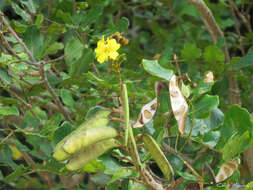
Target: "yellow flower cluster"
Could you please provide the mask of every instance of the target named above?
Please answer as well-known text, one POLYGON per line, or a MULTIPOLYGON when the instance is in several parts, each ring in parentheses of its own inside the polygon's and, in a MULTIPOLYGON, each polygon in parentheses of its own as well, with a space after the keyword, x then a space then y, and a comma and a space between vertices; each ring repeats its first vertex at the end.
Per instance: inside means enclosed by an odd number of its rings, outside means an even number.
POLYGON ((96 57, 99 63, 103 63, 105 61, 112 60, 116 60, 119 54, 117 51, 120 47, 120 44, 114 39, 107 38, 105 41, 104 37, 104 35, 101 40, 97 42, 97 48, 95 49, 96 57))

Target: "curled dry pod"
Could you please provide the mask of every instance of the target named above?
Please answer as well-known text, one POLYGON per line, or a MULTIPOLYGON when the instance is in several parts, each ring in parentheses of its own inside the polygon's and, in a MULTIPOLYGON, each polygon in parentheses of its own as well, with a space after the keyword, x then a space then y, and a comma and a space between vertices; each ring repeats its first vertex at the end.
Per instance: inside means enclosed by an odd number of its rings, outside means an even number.
POLYGON ((169 85, 170 96, 171 104, 172 109, 176 120, 177 120, 179 132, 183 135, 185 131, 185 124, 187 116, 188 110, 188 105, 181 92, 180 88, 179 88, 177 83, 177 79, 176 75, 173 75, 171 78, 169 85))
POLYGON ((79 134, 83 131, 94 128, 102 126, 106 126, 109 121, 109 119, 108 117, 111 112, 107 109, 103 109, 105 110, 98 111, 94 116, 90 118, 79 126, 77 129, 68 135, 56 145, 53 156, 56 160, 61 161, 65 160, 72 155, 70 154, 65 151, 64 152, 63 146, 66 141, 73 136, 75 136, 79 134))
POLYGON ((145 145, 145 146, 151 154, 152 157, 156 162, 164 175, 169 182, 174 174, 173 169, 169 162, 168 161, 158 145, 155 141, 150 135, 146 134, 144 134, 143 137, 143 141, 145 145))
POLYGON ((116 136, 117 136, 117 131, 113 128, 105 126, 101 127, 94 128, 87 130, 83 130, 81 131, 77 134, 73 135, 65 141, 62 147, 63 147, 64 151, 70 154, 73 154, 86 147, 93 144, 106 139, 112 138, 116 136))
POLYGON ((215 176, 216 183, 219 183, 224 181, 233 175, 236 170, 238 167, 238 160, 231 160, 233 161, 226 162, 222 164, 216 177, 215 176))
POLYGON ((140 128, 144 126, 146 124, 152 120, 156 112, 157 108, 157 103, 158 105, 157 98, 154 98, 153 100, 144 106, 142 107, 141 112, 140 112, 137 120, 133 127, 136 128, 140 128))
POLYGON ((95 144, 93 144, 84 149, 72 157, 66 166, 67 169, 71 171, 77 170, 81 168, 86 164, 98 157, 104 153, 108 150, 115 147, 119 146, 119 145, 118 141, 112 138, 105 140, 99 142, 95 144))

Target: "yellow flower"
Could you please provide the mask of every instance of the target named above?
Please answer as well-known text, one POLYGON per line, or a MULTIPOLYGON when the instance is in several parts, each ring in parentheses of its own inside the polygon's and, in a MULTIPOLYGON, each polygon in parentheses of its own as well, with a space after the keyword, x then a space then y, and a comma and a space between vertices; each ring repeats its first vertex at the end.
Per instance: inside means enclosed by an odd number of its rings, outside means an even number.
POLYGON ((105 61, 112 60, 116 60, 119 54, 117 51, 120 47, 120 45, 115 39, 111 39, 107 38, 108 39, 104 40, 104 35, 101 40, 97 42, 97 48, 95 49, 96 57, 99 63, 103 63, 105 61))

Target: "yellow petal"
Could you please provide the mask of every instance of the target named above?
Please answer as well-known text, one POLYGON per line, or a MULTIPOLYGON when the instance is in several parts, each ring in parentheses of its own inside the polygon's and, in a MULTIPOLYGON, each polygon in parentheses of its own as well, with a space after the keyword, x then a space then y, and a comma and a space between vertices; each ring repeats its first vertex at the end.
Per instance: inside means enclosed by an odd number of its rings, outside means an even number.
POLYGON ((112 51, 109 55, 109 56, 112 60, 116 60, 117 56, 118 58, 119 53, 115 51, 113 53, 112 51))
POLYGON ((105 54, 100 54, 97 58, 97 59, 99 63, 104 63, 102 62, 108 61, 108 56, 105 54))
POLYGON ((109 39, 111 40, 108 40, 108 45, 111 51, 116 51, 120 48, 120 44, 115 41, 117 40, 113 39, 109 39))

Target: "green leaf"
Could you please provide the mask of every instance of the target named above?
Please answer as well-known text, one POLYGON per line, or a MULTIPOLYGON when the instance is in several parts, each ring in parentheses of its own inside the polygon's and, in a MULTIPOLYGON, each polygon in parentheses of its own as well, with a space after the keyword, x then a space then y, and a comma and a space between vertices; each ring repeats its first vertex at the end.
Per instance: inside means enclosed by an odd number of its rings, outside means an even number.
POLYGON ((115 160, 115 159, 108 155, 104 155, 98 158, 100 159, 98 160, 102 160, 103 164, 106 168, 104 172, 105 174, 110 175, 115 175, 113 174, 117 173, 118 169, 119 171, 122 166, 115 160))
POLYGON ((26 169, 22 163, 20 166, 19 164, 19 167, 10 174, 3 179, 6 183, 8 183, 14 180, 15 179, 19 179, 17 178, 21 176, 25 173, 26 169))
POLYGON ((98 160, 99 159, 95 159, 93 160, 84 166, 82 170, 86 172, 92 173, 96 172, 100 172, 100 173, 104 171, 105 170, 105 166, 103 165, 102 161, 98 160))
POLYGON ((191 181, 197 181, 196 177, 194 175, 187 172, 183 172, 177 171, 177 174, 182 177, 186 180, 191 181))
POLYGON ((13 3, 11 2, 12 7, 16 14, 17 14, 22 17, 22 19, 26 21, 26 22, 30 22, 31 18, 29 14, 28 14, 15 3, 13 3))
POLYGON ((148 190, 150 189, 146 186, 140 183, 134 182, 133 183, 131 186, 129 184, 130 188, 127 189, 129 190, 148 190))
POLYGON ((253 124, 251 120, 251 117, 247 110, 237 105, 233 105, 226 111, 223 125, 220 130, 222 135, 222 138, 220 143, 218 144, 222 147, 228 140, 230 138, 235 134, 241 135, 245 133, 247 131, 249 131, 249 134, 252 135, 253 133, 253 124))
POLYGON ((114 174, 109 182, 109 184, 114 182, 119 179, 126 178, 130 176, 131 176, 132 172, 132 171, 126 168, 122 168, 119 170, 114 174))
POLYGON ((191 61, 193 61, 199 58, 200 58, 201 54, 201 49, 197 48, 195 44, 187 43, 184 46, 184 47, 181 52, 182 55, 184 59, 191 61))
POLYGON ((66 32, 66 28, 65 25, 53 22, 49 27, 47 30, 47 33, 53 35, 58 35, 62 33, 66 32))
POLYGON ((28 48, 32 53, 35 58, 38 59, 42 58, 44 56, 45 52, 45 48, 43 47, 44 43, 44 38, 42 32, 41 34, 39 29, 36 25, 32 25, 27 28, 24 34, 24 39, 23 37, 24 42, 28 48))
POLYGON ((7 71, 2 69, 1 67, 0 70, 0 77, 3 82, 8 85, 9 83, 10 85, 11 80, 9 75, 7 71))
POLYGON ((168 69, 166 69, 162 67, 158 64, 157 60, 149 60, 143 59, 142 62, 142 64, 145 70, 152 75, 153 75, 160 78, 167 80, 169 82, 173 74, 173 71, 168 69))
POLYGON ((64 104, 68 107, 72 109, 74 108, 75 101, 74 100, 72 96, 72 94, 69 90, 63 89, 61 89, 61 98, 64 104))
POLYGON ((220 63, 224 63, 225 59, 225 57, 223 53, 219 48, 214 45, 211 45, 207 47, 204 52, 204 57, 205 61, 206 61, 211 64, 220 63))
POLYGON ((27 152, 31 150, 28 148, 26 147, 28 146, 23 145, 19 140, 15 139, 10 139, 10 142, 14 143, 17 147, 18 149, 19 150, 23 152, 27 152))
POLYGON ((66 44, 64 51, 68 56, 64 58, 69 66, 70 68, 72 64, 81 58, 83 51, 84 47, 82 43, 80 42, 81 41, 75 38, 71 38, 71 40, 70 38, 66 44))
POLYGON ((183 83, 182 82, 181 90, 184 97, 188 98, 190 96, 191 92, 191 90, 190 85, 186 85, 183 83))
POLYGON ((96 6, 89 10, 87 14, 87 16, 84 21, 83 21, 81 25, 84 26, 90 25, 91 24, 95 22, 103 12, 103 8, 101 6, 97 5, 96 6))
POLYGON ((203 97, 194 104, 194 117, 197 118, 205 118, 209 116, 210 114, 210 110, 216 108, 219 104, 219 97, 217 96, 208 95, 204 95, 203 97))
POLYGON ((88 72, 90 69, 90 65, 94 60, 94 53, 92 49, 90 48, 85 48, 84 50, 83 48, 82 56, 77 60, 72 63, 70 67, 70 75, 73 76, 79 76, 83 74, 84 73, 88 72))
POLYGON ((116 29, 117 31, 122 32, 126 32, 129 26, 129 21, 126 17, 122 17, 119 21, 117 26, 116 29))
POLYGON ((43 23, 44 19, 44 15, 42 14, 38 14, 35 21, 35 25, 38 27, 41 27, 39 26, 43 23))
POLYGON ((250 136, 248 131, 247 131, 240 136, 238 134, 236 137, 229 139, 229 140, 225 145, 223 149, 223 152, 222 157, 224 161, 229 161, 234 158, 240 153, 244 152, 245 151, 251 146, 252 142, 252 140, 250 136))
POLYGON ((71 14, 69 12, 65 12, 61 10, 58 9, 56 14, 56 18, 61 19, 65 24, 65 25, 69 24, 73 24, 74 23, 72 19, 71 14))
POLYGON ((249 51, 244 57, 242 57, 238 64, 233 64, 232 67, 233 70, 240 70, 240 69, 249 67, 253 66, 253 50, 249 51))
POLYGON ((243 190, 252 190, 253 188, 253 181, 250 182, 245 186, 243 190))
POLYGON ((0 109, 0 115, 17 115, 18 117, 19 113, 19 109, 18 111, 17 107, 13 106, 12 107, 6 106, 1 106, 0 109))
POLYGON ((174 171, 179 171, 183 169, 184 165, 183 161, 178 156, 171 154, 167 156, 168 161, 170 162, 172 167, 173 167, 174 171))
POLYGON ((31 13, 36 14, 36 9, 37 11, 38 5, 33 1, 35 0, 21 0, 22 4, 24 4, 31 13))
POLYGON ((25 116, 21 124, 21 128, 23 129, 27 128, 27 129, 31 128, 37 130, 39 129, 40 121, 37 117, 36 117, 29 111, 28 111, 25 116))
POLYGON ((102 173, 95 175, 91 175, 91 182, 92 180, 95 184, 100 185, 104 185, 108 184, 108 183, 110 180, 110 178, 106 175, 102 173))
POLYGON ((111 89, 112 87, 111 85, 104 80, 98 77, 94 74, 90 72, 88 72, 87 77, 89 79, 93 79, 91 80, 96 82, 92 83, 97 86, 99 86, 103 88, 111 89))
POLYGON ((2 163, 6 164, 10 166, 15 170, 18 166, 14 161, 13 163, 12 156, 12 152, 8 145, 4 144, 0 146, 0 163, 2 163))
POLYGON ((106 190, 120 190, 118 186, 120 186, 116 183, 112 183, 114 184, 108 184, 105 189, 106 190))
POLYGON ((90 108, 87 113, 85 117, 85 120, 87 120, 93 117, 94 115, 95 117, 95 114, 102 110, 106 109, 105 108, 101 106, 97 106, 90 108))
POLYGON ((206 133, 203 137, 202 139, 202 143, 207 145, 211 147, 215 147, 219 140, 220 136, 220 132, 218 131, 213 131, 206 133))
POLYGON ((46 51, 48 51, 46 53, 50 55, 56 54, 58 51, 63 49, 64 47, 63 43, 55 42, 49 46, 46 51))
POLYGON ((70 123, 66 121, 64 121, 64 122, 54 133, 53 140, 53 144, 55 144, 55 145, 61 141, 62 139, 73 131, 75 130, 74 126, 70 123))

